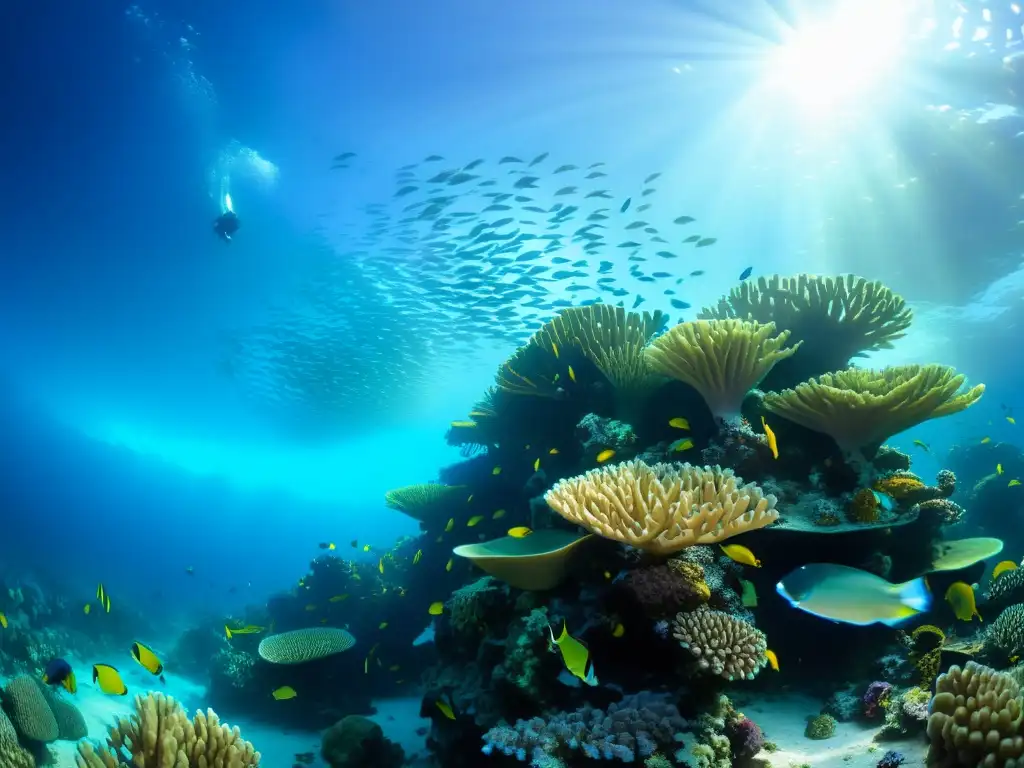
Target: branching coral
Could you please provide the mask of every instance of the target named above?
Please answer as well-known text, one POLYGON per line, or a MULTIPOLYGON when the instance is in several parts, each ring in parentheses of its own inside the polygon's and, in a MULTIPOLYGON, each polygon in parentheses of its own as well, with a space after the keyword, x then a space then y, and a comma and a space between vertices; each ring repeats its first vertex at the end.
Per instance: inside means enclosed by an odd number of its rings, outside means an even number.
POLYGON ((135 697, 135 714, 130 718, 122 718, 110 730, 106 746, 95 748, 87 740, 79 743, 76 763, 79 768, 192 768, 251 768, 260 764, 260 755, 248 741, 242 740, 238 729, 221 724, 214 711, 200 712, 190 721, 181 705, 171 697, 157 693, 135 697))
POLYGON ((1024 754, 1022 701, 1018 684, 1005 674, 969 661, 963 669, 955 665, 938 677, 935 694, 930 702, 927 732, 930 743, 927 758, 929 768, 991 768, 1018 766, 1024 754))
POLYGON ((735 318, 765 323, 773 322, 782 331, 792 332, 792 341, 805 344, 799 354, 780 365, 769 379, 779 379, 768 387, 789 386, 805 378, 846 367, 853 358, 875 350, 891 348, 892 342, 902 337, 911 324, 912 314, 904 299, 882 284, 852 275, 825 277, 803 274, 793 277, 770 276, 742 282, 714 307, 701 309, 698 318, 735 318))
POLYGON ((938 365, 889 367, 880 371, 853 368, 812 379, 791 389, 766 394, 762 403, 767 409, 802 426, 831 436, 843 451, 860 457, 862 449, 877 446, 888 438, 927 420, 957 413, 969 407, 983 395, 984 384, 962 391, 966 379, 951 368, 938 365))
POLYGON ((724 612, 711 610, 704 605, 690 613, 678 613, 673 623, 673 635, 695 658, 700 668, 730 680, 743 679, 753 679, 767 663, 767 642, 764 634, 750 623, 724 612))
POLYGON ((545 501, 564 518, 597 534, 657 554, 669 554, 697 544, 717 543, 744 532, 764 527, 777 520, 774 495, 765 496, 753 483, 744 485, 728 468, 662 464, 650 465, 636 460, 593 470, 583 475, 560 481, 545 494, 545 501))
POLYGON ((741 404, 748 392, 755 388, 776 363, 794 354, 798 346, 784 347, 790 333, 784 331, 776 336, 774 325, 736 320, 712 320, 680 323, 653 341, 646 351, 646 357, 652 369, 662 374, 687 383, 699 392, 715 417, 728 422, 739 422, 741 404))

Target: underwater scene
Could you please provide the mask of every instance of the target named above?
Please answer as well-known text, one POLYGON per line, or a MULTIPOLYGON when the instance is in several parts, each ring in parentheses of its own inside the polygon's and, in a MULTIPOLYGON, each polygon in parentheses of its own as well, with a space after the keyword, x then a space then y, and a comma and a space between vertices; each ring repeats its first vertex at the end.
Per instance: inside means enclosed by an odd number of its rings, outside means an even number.
POLYGON ((8 2, 1 7, 0 169, 0 768, 566 768, 626 764, 651 768, 1024 768, 1024 9, 1007 0, 380 0, 8 2))

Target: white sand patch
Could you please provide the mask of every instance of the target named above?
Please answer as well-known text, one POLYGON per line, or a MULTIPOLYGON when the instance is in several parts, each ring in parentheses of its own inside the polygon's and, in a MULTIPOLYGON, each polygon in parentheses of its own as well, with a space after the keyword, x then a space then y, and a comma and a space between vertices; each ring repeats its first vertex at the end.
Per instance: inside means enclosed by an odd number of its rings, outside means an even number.
POLYGON ((778 751, 773 754, 761 753, 760 758, 768 759, 775 768, 788 768, 794 765, 808 764, 814 768, 874 768, 887 750, 896 750, 906 757, 905 765, 909 767, 921 765, 928 748, 924 737, 877 742, 873 739, 880 728, 855 722, 838 723, 834 737, 822 740, 809 739, 804 735, 807 715, 818 715, 823 703, 818 699, 797 694, 788 694, 783 696, 761 696, 737 708, 762 728, 765 738, 778 746, 778 751))

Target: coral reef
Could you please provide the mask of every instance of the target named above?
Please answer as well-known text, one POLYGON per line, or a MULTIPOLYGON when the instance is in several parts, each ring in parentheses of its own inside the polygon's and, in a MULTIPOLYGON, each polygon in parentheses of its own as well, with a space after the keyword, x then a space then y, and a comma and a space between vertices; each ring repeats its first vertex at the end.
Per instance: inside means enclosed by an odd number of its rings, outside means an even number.
POLYGON ((750 623, 730 614, 702 606, 689 613, 678 613, 673 623, 673 635, 695 658, 699 668, 730 680, 753 679, 767 663, 767 643, 764 634, 750 623))
POLYGON ((379 725, 362 716, 352 715, 344 718, 323 733, 321 748, 321 757, 330 768, 401 768, 405 759, 402 747, 387 739, 379 725))
POLYGON ((628 571, 621 582, 623 589, 627 590, 631 599, 641 606, 647 615, 656 619, 668 618, 685 609, 692 609, 708 601, 711 591, 704 577, 704 570, 699 564, 670 559, 667 564, 656 564, 628 571))
POLYGON ((987 659, 998 662, 1004 665, 1012 658, 1024 655, 1024 604, 1016 604, 1005 609, 989 626, 984 636, 983 654, 987 659))

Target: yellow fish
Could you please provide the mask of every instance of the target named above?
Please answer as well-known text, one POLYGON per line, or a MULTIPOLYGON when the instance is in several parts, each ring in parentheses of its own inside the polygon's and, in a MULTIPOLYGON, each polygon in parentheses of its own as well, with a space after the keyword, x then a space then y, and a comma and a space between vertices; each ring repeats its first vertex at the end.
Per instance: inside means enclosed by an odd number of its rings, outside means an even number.
POLYGON ((84 614, 88 615, 91 611, 91 604, 88 603, 84 605, 83 610, 84 614))
POLYGON ((722 551, 733 561, 741 564, 756 567, 761 567, 761 563, 749 549, 742 545, 735 544, 721 546, 722 551))
POLYGON ((1021 484, 1020 480, 1015 479, 1011 479, 1008 484, 1008 487, 1011 487, 1020 486, 1021 484))
POLYGON ((272 692, 272 697, 276 700, 287 700, 295 698, 297 695, 296 691, 291 686, 282 686, 272 692))
POLYGON ((419 563, 422 557, 422 550, 420 549, 415 552, 412 562, 414 566, 419 563))
POLYGON ((611 449, 606 449, 598 453, 595 460, 599 463, 602 463, 610 459, 615 456, 615 451, 611 449))
POLYGON ((618 638, 622 637, 624 635, 625 631, 624 625, 621 622, 616 624, 612 632, 613 637, 618 638))
POLYGON ((492 470, 492 475, 496 476, 500 474, 502 470, 500 466, 495 466, 492 470))
POLYGON ((163 671, 163 666, 160 660, 152 650, 136 641, 131 648, 131 655, 140 665, 153 675, 158 676, 162 675, 163 671))
POLYGON ((453 566, 453 558, 450 558, 447 562, 445 568, 446 572, 450 572, 453 566))
POLYGON ((532 534, 532 529, 526 526, 518 526, 508 530, 506 535, 516 538, 522 538, 532 534))
POLYGON ((233 634, 232 630, 231 630, 226 624, 224 628, 225 630, 226 638, 230 640, 232 638, 233 634))
POLYGON ((980 442, 980 444, 987 444, 991 442, 991 438, 987 436, 983 438, 982 438, 980 442))
POLYGON ((467 527, 475 527, 480 522, 484 519, 482 515, 477 515, 470 518, 467 522, 467 527))
POLYGON ((1002 475, 1003 473, 1003 468, 1001 463, 998 463, 996 467, 996 471, 997 475, 1002 475))
POLYGON ((384 569, 383 558, 381 558, 380 560, 379 558, 378 569, 379 571, 382 575, 384 573, 384 569))
POLYGON ((362 551, 367 553, 371 551, 371 545, 367 544, 363 546, 362 551))
POLYGON ((534 472, 539 471, 540 465, 540 458, 537 458, 534 463, 533 466, 534 472))
POLYGON ((596 686, 598 682, 592 663, 589 657, 589 650, 585 643, 568 634, 565 622, 563 622, 563 629, 559 637, 555 638, 549 625, 549 632, 551 643, 559 648, 565 665, 569 672, 590 686, 596 686))
POLYGON ((2 612, 0 612, 0 626, 5 630, 8 626, 8 621, 6 615, 2 612))
POLYGON ((389 622, 385 621, 380 623, 378 629, 381 630, 386 629, 388 625, 388 623, 389 622))
POLYGON ((558 455, 560 451, 556 448, 551 448, 548 452, 549 455, 558 455))
POLYGON ((692 449, 694 446, 693 440, 689 438, 685 438, 676 442, 672 445, 672 451, 680 452, 692 449))
POLYGON ((777 656, 773 650, 767 649, 765 653, 767 659, 770 667, 775 671, 779 671, 779 664, 777 656))
POLYGON ((1014 417, 1010 416, 1006 416, 1006 421, 1012 425, 1016 424, 1014 417))
POLYGON ((126 695, 128 690, 116 668, 112 666, 103 664, 95 664, 93 668, 92 680, 98 686, 103 693, 113 695, 126 695))
POLYGON ((913 445, 921 448, 926 452, 930 452, 930 447, 923 441, 919 439, 913 440, 913 445))
POLYGON ((571 365, 569 366, 568 367, 568 374, 570 379, 574 382, 576 382, 576 376, 574 371, 571 365))
POLYGON ((454 529, 455 522, 454 518, 451 518, 447 523, 444 530, 446 532, 450 532, 454 529))
POLYGON ((762 424, 766 437, 768 446, 773 456, 773 458, 777 460, 779 456, 777 441, 774 431, 766 424, 764 416, 761 417, 762 424))
POLYGON ((506 513, 506 509, 498 509, 492 514, 492 519, 496 520, 500 519, 504 517, 506 513))
POLYGON ((477 423, 473 421, 465 420, 459 421, 453 421, 449 424, 451 428, 473 428, 477 427, 477 423))
POLYGON ((993 581, 999 577, 1003 573, 1016 569, 1017 565, 1014 561, 1006 560, 1000 562, 994 566, 991 577, 993 581))
POLYGON ((686 430, 690 430, 690 424, 688 420, 684 418, 680 417, 676 417, 669 420, 669 425, 675 428, 686 430))
POLYGON ((456 718, 451 706, 445 702, 438 700, 436 703, 437 708, 441 711, 444 716, 450 720, 455 720, 456 718))
POLYGON ((964 582, 958 581, 949 586, 945 595, 945 600, 949 603, 958 619, 964 621, 971 621, 976 614, 981 622, 982 618, 977 611, 974 591, 972 587, 964 582))
POLYGON ((611 580, 612 576, 611 572, 606 570, 603 575, 606 580, 611 580))
POLYGON ((109 613, 111 609, 111 604, 109 596, 106 591, 104 586, 101 582, 97 587, 96 596, 99 601, 101 606, 105 609, 105 612, 109 613))
POLYGON ((435 602, 430 605, 428 609, 428 613, 433 616, 438 616, 443 614, 444 606, 442 602, 435 602))
POLYGON ((558 344, 553 341, 552 342, 552 349, 553 353, 556 358, 556 360, 559 356, 559 349, 557 345, 558 344))

